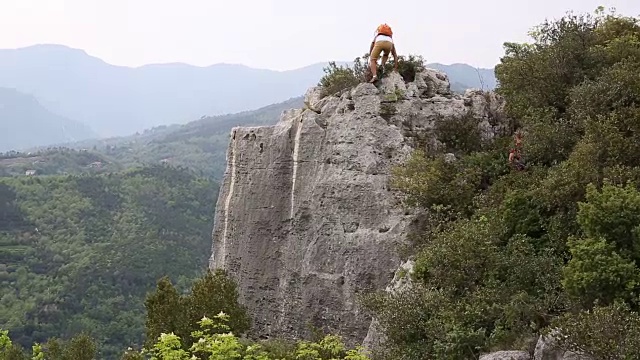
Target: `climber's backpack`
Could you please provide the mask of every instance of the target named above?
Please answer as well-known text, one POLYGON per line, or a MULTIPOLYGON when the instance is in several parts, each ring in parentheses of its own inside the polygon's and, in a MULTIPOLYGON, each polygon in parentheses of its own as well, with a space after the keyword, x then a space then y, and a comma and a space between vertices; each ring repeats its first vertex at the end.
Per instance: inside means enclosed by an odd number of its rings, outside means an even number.
POLYGON ((378 34, 389 36, 392 36, 393 34, 391 27, 385 23, 378 26, 377 31, 378 34))

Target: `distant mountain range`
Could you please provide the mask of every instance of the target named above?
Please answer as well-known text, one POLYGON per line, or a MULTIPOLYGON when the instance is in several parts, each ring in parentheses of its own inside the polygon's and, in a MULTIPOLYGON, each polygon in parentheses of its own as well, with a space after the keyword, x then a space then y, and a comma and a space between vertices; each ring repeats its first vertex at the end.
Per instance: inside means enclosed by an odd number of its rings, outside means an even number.
MULTIPOLYGON (((201 117, 234 113, 262 107, 302 95, 311 86, 315 85, 324 74, 325 63, 317 63, 298 69, 286 71, 277 71, 250 68, 242 65, 222 64, 200 67, 180 63, 147 65, 135 68, 111 65, 80 50, 60 45, 35 45, 25 48, 0 50, 0 87, 11 88, 35 98, 39 104, 50 112, 84 125, 91 130, 77 133, 73 136, 108 137, 128 135, 161 125, 182 124, 201 117)), ((427 65, 446 72, 449 76, 454 90, 460 91, 470 87, 494 88, 496 82, 492 69, 477 69, 465 64, 444 65, 439 63, 427 65)), ((33 142, 22 136, 12 135, 16 149, 31 147, 33 142)), ((39 146, 57 143, 60 137, 40 139, 39 146)), ((16 134, 23 134, 24 130, 13 130, 16 134)), ((12 121, 23 121, 14 117, 12 121)))
POLYGON ((33 96, 22 93, 14 89, 0 88, 0 152, 18 148, 24 148, 40 145, 44 143, 65 143, 98 136, 82 123, 54 114, 42 106, 33 96))

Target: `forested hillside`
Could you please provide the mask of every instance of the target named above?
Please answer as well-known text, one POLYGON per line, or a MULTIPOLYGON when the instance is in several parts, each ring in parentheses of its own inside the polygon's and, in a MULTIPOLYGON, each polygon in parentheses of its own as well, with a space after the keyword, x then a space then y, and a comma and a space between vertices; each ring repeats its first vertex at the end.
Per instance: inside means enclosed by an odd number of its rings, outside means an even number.
POLYGON ((233 114, 202 118, 184 125, 160 126, 136 135, 99 140, 89 140, 72 143, 64 147, 47 147, 35 148, 25 152, 12 151, 0 154, 0 176, 23 176, 29 170, 36 170, 36 175, 71 174, 86 173, 90 174, 111 172, 139 166, 157 165, 161 163, 189 169, 200 175, 219 180, 224 172, 226 151, 231 130, 235 126, 254 126, 272 124, 277 122, 282 111, 303 106, 302 96, 280 103, 271 105, 260 109, 233 114))
MULTIPOLYGON (((204 176, 220 180, 226 165, 226 152, 232 127, 238 126, 253 126, 273 124, 279 120, 280 115, 284 110, 303 107, 303 97, 296 97, 281 103, 274 104, 255 110, 226 115, 207 117, 182 125, 156 127, 137 135, 99 140, 91 140, 68 144, 74 150, 48 149, 33 150, 34 153, 50 154, 48 159, 53 159, 52 154, 67 152, 78 158, 78 149, 85 156, 91 155, 101 159, 105 166, 125 168, 163 163, 188 168, 204 176)), ((16 161, 0 160, 0 171, 16 161)), ((75 166, 74 171, 96 171, 96 169, 81 169, 75 166)), ((25 154, 19 154, 19 158, 26 159, 25 154)), ((72 168, 70 165, 63 168, 72 168)), ((16 153, 10 157, 16 157, 16 153)))
POLYGON ((58 176, 0 179, 0 285, 3 291, 0 300, 0 329, 10 329, 13 340, 29 349, 34 341, 43 342, 50 337, 67 338, 85 331, 99 342, 100 358, 113 358, 128 346, 141 343, 144 335, 144 300, 147 292, 153 289, 158 279, 166 275, 185 290, 206 266, 210 250, 210 237, 217 186, 208 180, 197 177, 186 171, 166 166, 153 166, 105 175, 58 176))

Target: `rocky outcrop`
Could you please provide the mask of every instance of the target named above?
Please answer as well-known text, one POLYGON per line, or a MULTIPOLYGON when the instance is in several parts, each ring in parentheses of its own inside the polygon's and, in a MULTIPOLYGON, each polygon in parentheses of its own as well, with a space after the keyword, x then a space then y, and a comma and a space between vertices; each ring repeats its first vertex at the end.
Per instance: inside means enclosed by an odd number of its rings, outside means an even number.
POLYGON ((549 335, 544 336, 540 336, 536 345, 534 355, 534 360, 595 360, 591 357, 565 350, 559 347, 557 342, 554 337, 559 335, 556 331, 552 331, 549 335))
POLYGON ((530 354, 525 351, 500 351, 480 356, 479 360, 530 360, 531 358, 530 354))
POLYGON ((247 305, 253 320, 253 336, 260 337, 302 338, 309 335, 311 326, 342 335, 349 345, 361 344, 371 324, 371 317, 360 308, 357 294, 387 288, 402 261, 396 252, 397 246, 411 229, 416 217, 401 206, 399 195, 390 190, 389 179, 392 167, 405 161, 417 144, 416 135, 433 127, 435 121, 444 117, 471 114, 475 117, 484 137, 491 138, 498 129, 491 116, 503 105, 494 95, 473 91, 457 96, 450 91, 448 77, 443 73, 429 69, 418 74, 413 82, 405 83, 397 73, 390 74, 378 87, 366 82, 338 96, 322 97, 319 87, 307 91, 304 108, 285 111, 275 126, 233 128, 227 155, 227 168, 219 194, 214 223, 211 268, 224 268, 238 282, 241 302, 247 305))

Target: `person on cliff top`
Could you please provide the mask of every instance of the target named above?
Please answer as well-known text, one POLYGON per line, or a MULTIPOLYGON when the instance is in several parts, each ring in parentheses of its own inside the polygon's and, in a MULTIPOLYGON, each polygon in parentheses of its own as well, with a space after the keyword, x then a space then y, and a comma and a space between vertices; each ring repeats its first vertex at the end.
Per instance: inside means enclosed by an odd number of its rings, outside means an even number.
POLYGON ((394 57, 394 70, 398 70, 398 54, 397 56, 395 45, 392 38, 393 34, 391 27, 385 23, 378 26, 376 30, 370 46, 370 68, 372 76, 370 83, 373 83, 378 80, 377 73, 377 61, 379 56, 384 52, 382 59, 381 66, 383 69, 385 65, 390 53, 392 53, 394 57))

